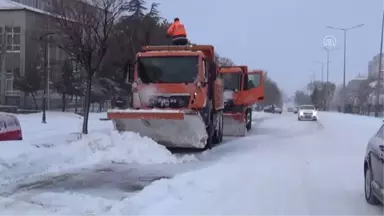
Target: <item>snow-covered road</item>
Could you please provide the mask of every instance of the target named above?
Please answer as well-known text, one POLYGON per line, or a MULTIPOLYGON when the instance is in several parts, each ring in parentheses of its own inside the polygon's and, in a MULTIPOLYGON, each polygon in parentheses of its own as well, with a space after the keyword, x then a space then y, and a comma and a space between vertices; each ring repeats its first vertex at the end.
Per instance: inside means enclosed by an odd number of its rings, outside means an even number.
POLYGON ((97 120, 101 115, 94 114, 90 123, 92 133, 78 142, 81 119, 72 114, 50 113, 48 124, 41 126, 38 115, 24 115, 20 117, 25 134, 25 140, 21 142, 10 142, 0 143, 0 215, 19 214, 40 214, 61 215, 65 214, 162 215, 176 214, 180 215, 277 214, 340 214, 383 215, 383 207, 366 205, 363 189, 363 161, 366 143, 370 137, 380 126, 381 120, 373 118, 332 113, 321 113, 319 122, 299 122, 292 113, 277 115, 254 112, 255 123, 251 132, 245 138, 226 138, 225 142, 211 150, 201 153, 184 153, 173 154, 150 140, 131 133, 120 135, 111 131, 110 122, 101 122, 97 120))

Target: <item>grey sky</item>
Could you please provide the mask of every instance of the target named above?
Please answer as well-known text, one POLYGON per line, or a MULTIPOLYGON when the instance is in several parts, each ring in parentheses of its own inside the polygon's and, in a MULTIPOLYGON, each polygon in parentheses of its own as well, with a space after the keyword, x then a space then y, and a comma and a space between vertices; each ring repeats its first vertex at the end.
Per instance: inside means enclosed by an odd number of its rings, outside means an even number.
MULTIPOLYGON (((179 17, 186 26, 190 40, 196 43, 214 45, 219 54, 231 58, 236 64, 244 64, 256 69, 261 68, 267 70, 269 74, 287 94, 292 95, 297 89, 301 89, 308 83, 315 72, 317 81, 321 79, 321 65, 313 62, 326 60, 326 55, 322 43, 324 36, 333 34, 337 40, 337 48, 331 54, 330 81, 342 84, 343 62, 343 32, 328 29, 324 26, 331 25, 337 27, 348 27, 363 23, 365 27, 352 30, 348 32, 347 59, 347 80, 352 79, 360 73, 367 74, 368 61, 379 52, 381 23, 381 19, 383 8, 383 0, 239 0, 235 1, 213 0, 178 1, 174 0, 154 0, 161 4, 160 9, 164 17, 172 21, 174 17, 179 17)), ((149 0, 148 3, 155 1, 149 0)))

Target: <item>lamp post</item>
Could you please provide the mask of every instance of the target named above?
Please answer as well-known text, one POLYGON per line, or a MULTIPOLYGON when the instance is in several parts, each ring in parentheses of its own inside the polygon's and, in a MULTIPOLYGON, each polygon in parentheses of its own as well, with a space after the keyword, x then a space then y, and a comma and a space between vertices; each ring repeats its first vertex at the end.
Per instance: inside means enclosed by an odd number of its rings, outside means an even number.
POLYGON ((42 123, 46 123, 46 116, 47 98, 47 94, 49 86, 48 71, 48 42, 45 38, 49 36, 50 35, 54 34, 53 32, 49 32, 42 35, 41 35, 39 39, 40 43, 44 40, 44 47, 43 54, 44 52, 43 69, 44 79, 43 96, 43 102, 42 107, 43 111, 42 118, 42 123))
POLYGON ((364 26, 364 24, 360 24, 351 27, 345 28, 339 28, 331 26, 327 26, 327 28, 343 31, 344 35, 344 55, 343 78, 343 92, 342 97, 343 107, 343 111, 345 114, 345 106, 346 88, 346 59, 347 41, 347 31, 350 31, 348 30, 359 28, 364 26))
POLYGON ((381 79, 382 79, 381 75, 383 72, 382 64, 383 52, 383 46, 384 28, 384 7, 383 9, 383 16, 382 20, 381 37, 380 50, 379 59, 379 66, 377 78, 377 83, 375 88, 376 94, 376 104, 375 113, 375 117, 378 117, 379 115, 379 107, 380 97, 381 83, 381 79))
POLYGON ((325 110, 329 110, 329 100, 328 102, 329 94, 328 90, 329 82, 329 73, 330 57, 330 52, 331 48, 327 47, 324 47, 324 49, 326 52, 326 81, 324 85, 325 98, 324 103, 324 108, 325 110))

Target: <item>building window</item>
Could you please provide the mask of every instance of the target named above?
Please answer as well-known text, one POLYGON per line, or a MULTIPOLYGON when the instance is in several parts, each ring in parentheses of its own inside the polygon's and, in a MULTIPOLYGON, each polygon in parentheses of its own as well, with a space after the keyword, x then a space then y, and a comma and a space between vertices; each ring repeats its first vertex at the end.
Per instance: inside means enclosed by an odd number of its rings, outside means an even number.
POLYGON ((5 29, 5 36, 6 34, 5 42, 7 46, 7 52, 20 52, 21 33, 21 28, 19 27, 14 27, 6 26, 5 29))
POLYGON ((19 96, 21 92, 15 89, 14 88, 14 72, 18 72, 19 69, 15 69, 14 71, 7 71, 6 76, 6 93, 5 91, 6 96, 19 96))

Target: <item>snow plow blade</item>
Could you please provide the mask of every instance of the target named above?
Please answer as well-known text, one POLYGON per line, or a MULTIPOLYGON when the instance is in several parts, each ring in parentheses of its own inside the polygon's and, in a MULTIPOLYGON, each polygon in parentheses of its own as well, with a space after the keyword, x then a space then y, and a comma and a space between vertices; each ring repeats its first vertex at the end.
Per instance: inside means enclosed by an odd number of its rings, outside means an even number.
POLYGON ((178 110, 131 110, 118 110, 116 111, 107 111, 108 118, 112 120, 115 129, 121 132, 125 131, 129 131, 138 133, 142 136, 146 136, 167 147, 180 148, 193 148, 204 149, 208 135, 207 135, 204 122, 200 114, 194 112, 188 113, 178 110))
POLYGON ((223 124, 223 135, 226 136, 245 136, 247 131, 246 128, 246 123, 244 117, 240 114, 224 113, 223 124))

